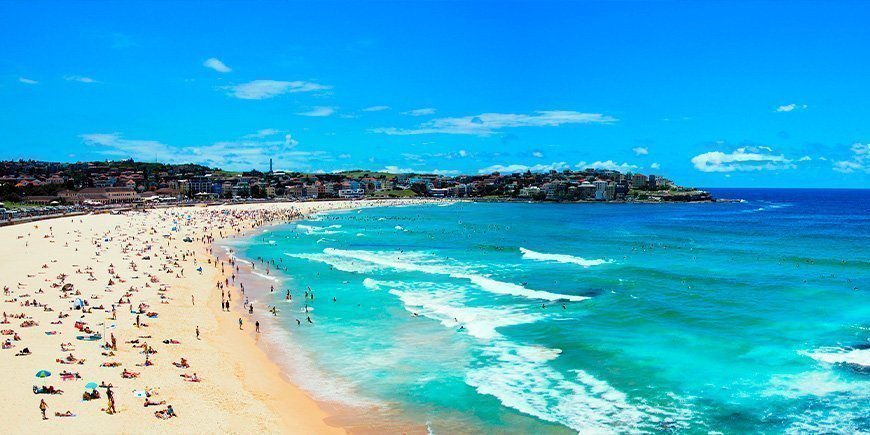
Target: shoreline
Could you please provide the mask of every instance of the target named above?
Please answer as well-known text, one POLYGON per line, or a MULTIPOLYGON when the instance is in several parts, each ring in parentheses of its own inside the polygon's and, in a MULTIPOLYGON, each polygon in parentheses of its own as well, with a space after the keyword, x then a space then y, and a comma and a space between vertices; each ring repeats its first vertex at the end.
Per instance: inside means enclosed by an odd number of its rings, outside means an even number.
POLYGON ((416 200, 388 200, 344 203, 241 204, 232 206, 167 208, 121 214, 94 214, 0 227, 0 242, 9 248, 0 253, 0 283, 4 287, 3 312, 10 316, 2 328, 12 333, 1 338, 9 343, 0 353, 10 386, 0 391, 0 397, 15 416, 3 424, 11 432, 123 433, 190 432, 193 427, 202 432, 339 433, 347 431, 342 422, 286 378, 278 364, 251 338, 248 331, 238 335, 235 314, 220 316, 216 306, 221 302, 215 283, 223 277, 209 250, 224 229, 229 234, 231 214, 243 216, 234 225, 261 228, 269 223, 261 216, 271 209, 276 216, 297 208, 304 214, 326 210, 430 202, 416 200), (117 414, 106 413, 108 391, 100 386, 100 399, 82 401, 85 383, 112 384, 117 414), (30 386, 47 386, 64 390, 64 394, 33 394, 30 386), (171 404, 177 417, 164 420, 155 418, 155 411, 164 411, 171 404), (152 348, 150 366, 144 365, 143 342, 152 348), (47 404, 47 420, 42 420, 38 406, 43 398, 47 404), (172 366, 183 357, 189 362, 190 369, 172 366), (117 336, 117 349, 100 345, 117 336), (145 390, 156 405, 143 407, 145 390), (188 382, 180 375, 194 373, 199 382, 188 382), (39 369, 52 373, 46 378, 33 377, 39 369), (90 334, 101 336, 91 342, 79 339, 90 334), (122 369, 136 374, 130 377, 121 376, 122 369), (31 352, 26 356, 15 356, 26 348, 31 352), (193 333, 198 327, 202 340, 193 333), (119 366, 101 367, 108 362, 119 366), (85 308, 72 309, 81 302, 85 308), (69 411, 70 416, 54 416, 69 411), (69 283, 74 290, 64 290, 69 283))
MULTIPOLYGON (((277 369, 283 381, 298 389, 321 408, 327 415, 324 421, 328 424, 333 424, 351 434, 377 434, 386 433, 425 434, 429 433, 425 424, 406 420, 398 415, 398 410, 387 405, 371 403, 344 403, 338 399, 318 398, 315 392, 309 393, 306 388, 294 382, 294 370, 293 363, 285 362, 287 351, 279 346, 284 345, 300 345, 291 339, 292 333, 287 329, 279 331, 288 337, 275 337, 275 333, 264 330, 261 335, 247 330, 246 334, 267 359, 268 364, 277 369)), ((396 200, 384 200, 388 204, 370 203, 362 206, 346 207, 339 206, 325 210, 316 210, 290 220, 256 226, 227 238, 216 240, 211 244, 211 250, 222 259, 226 257, 236 259, 236 283, 248 284, 243 298, 251 296, 251 282, 263 287, 254 297, 267 297, 269 292, 264 289, 272 282, 286 284, 286 280, 294 280, 291 271, 277 269, 266 275, 255 271, 254 265, 259 264, 257 258, 250 258, 240 255, 239 250, 227 243, 236 240, 247 240, 270 231, 274 228, 291 225, 311 218, 315 215, 369 208, 414 205, 422 205, 445 202, 445 200, 418 200, 400 199, 396 200)), ((243 305, 242 298, 234 299, 230 305, 233 318, 238 317, 244 318, 246 323, 252 325, 256 318, 248 313, 243 305)), ((284 327, 268 314, 260 326, 284 327)), ((306 363, 315 363, 308 354, 302 357, 306 363)), ((258 305, 257 313, 265 313, 265 306, 258 305)), ((239 287, 231 282, 229 288, 239 291, 239 287)), ((281 292, 286 289, 276 286, 275 291, 281 292)), ((338 204, 347 204, 352 202, 343 201, 338 204)))

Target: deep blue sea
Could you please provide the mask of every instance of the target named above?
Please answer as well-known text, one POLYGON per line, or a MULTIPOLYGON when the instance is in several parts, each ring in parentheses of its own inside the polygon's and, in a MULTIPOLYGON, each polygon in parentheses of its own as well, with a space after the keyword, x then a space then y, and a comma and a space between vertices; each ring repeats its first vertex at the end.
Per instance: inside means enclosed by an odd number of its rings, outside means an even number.
POLYGON ((264 317, 266 306, 277 306, 280 312, 268 324, 270 339, 287 351, 283 354, 292 379, 319 399, 387 408, 408 421, 427 424, 434 433, 493 432, 540 433, 605 432, 757 433, 808 432, 856 433, 870 431, 870 190, 710 189, 716 197, 745 199, 739 203, 671 204, 570 204, 466 203, 365 209, 320 215, 306 221, 271 228, 248 239, 230 242, 240 257, 256 262, 261 277, 270 274, 248 293, 264 317), (309 286, 315 299, 304 297, 309 286))

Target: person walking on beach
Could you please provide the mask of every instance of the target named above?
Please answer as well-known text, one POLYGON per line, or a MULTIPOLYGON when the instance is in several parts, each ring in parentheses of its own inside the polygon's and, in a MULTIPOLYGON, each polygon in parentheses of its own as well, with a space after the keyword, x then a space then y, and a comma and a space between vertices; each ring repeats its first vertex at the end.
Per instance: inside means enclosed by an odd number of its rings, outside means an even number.
POLYGON ((196 337, 198 341, 200 338, 200 331, 198 326, 196 326, 196 337))
POLYGON ((242 318, 240 317, 238 321, 239 323, 239 329, 242 330, 243 322, 242 318))
POLYGON ((260 331, 260 325, 259 321, 256 321, 255 324, 255 329, 256 333, 259 333, 260 331))
MULTIPOLYGON (((107 387, 106 393, 108 401, 108 406, 106 410, 107 414, 112 414, 116 413, 114 396, 114 392, 112 391, 111 387, 107 387)), ((147 356, 146 354, 146 358, 147 360, 147 356)))
POLYGON ((43 421, 48 419, 46 415, 47 405, 44 399, 42 399, 39 405, 39 408, 41 412, 43 421))

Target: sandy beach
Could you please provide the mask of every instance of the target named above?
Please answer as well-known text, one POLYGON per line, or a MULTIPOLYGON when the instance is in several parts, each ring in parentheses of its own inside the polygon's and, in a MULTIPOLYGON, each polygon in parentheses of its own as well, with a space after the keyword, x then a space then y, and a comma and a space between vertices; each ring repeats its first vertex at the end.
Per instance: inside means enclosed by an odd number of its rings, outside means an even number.
MULTIPOLYGON (((244 297, 232 282, 234 267, 211 251, 213 242, 266 225, 282 223, 311 213, 355 207, 384 206, 397 201, 340 202, 336 201, 152 209, 145 212, 76 216, 0 228, 0 285, 4 286, 2 336, 3 348, 0 352, 7 385, 0 394, 8 411, 3 426, 8 432, 125 433, 170 432, 199 432, 346 433, 320 405, 288 381, 257 344, 253 325, 246 317, 240 331, 237 309, 244 297), (234 313, 221 313, 223 300, 231 300, 234 313), (40 410, 41 399, 45 401, 45 421, 40 410), (51 374, 46 377, 36 377, 41 370, 51 374), (85 398, 96 391, 99 398, 85 398)), ((352 432, 366 431, 356 426, 352 432)))

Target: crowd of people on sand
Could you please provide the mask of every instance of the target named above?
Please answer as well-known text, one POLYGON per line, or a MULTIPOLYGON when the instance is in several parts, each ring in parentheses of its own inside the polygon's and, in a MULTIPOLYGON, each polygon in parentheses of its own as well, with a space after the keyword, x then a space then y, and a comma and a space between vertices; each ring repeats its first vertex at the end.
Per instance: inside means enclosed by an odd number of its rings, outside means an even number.
MULTIPOLYGON (((84 405, 93 401, 105 400, 102 412, 115 415, 118 411, 113 381, 126 387, 134 386, 141 373, 125 367, 116 358, 122 354, 142 354, 142 367, 155 366, 154 357, 160 351, 147 341, 153 337, 144 332, 120 346, 115 333, 144 330, 152 326, 142 319, 158 319, 159 313, 150 307, 150 299, 169 304, 173 299, 171 286, 161 283, 164 275, 183 277, 184 268, 197 263, 195 252, 191 249, 178 253, 162 243, 158 235, 162 228, 148 227, 145 219, 130 216, 131 225, 141 224, 134 236, 119 236, 121 228, 89 236, 83 227, 65 234, 64 248, 82 252, 82 262, 91 263, 86 267, 76 264, 59 264, 56 260, 41 264, 39 272, 27 275, 28 280, 14 286, 4 285, 2 325, 10 325, 0 332, 8 338, 1 344, 4 350, 16 349, 15 356, 33 356, 32 346, 22 344, 39 340, 38 335, 17 328, 42 329, 40 323, 33 319, 33 311, 51 312, 54 319, 46 329, 36 332, 56 341, 61 354, 52 360, 60 367, 95 365, 102 368, 122 368, 121 372, 107 371, 102 375, 113 382, 87 386, 81 394, 83 407, 78 413, 88 410, 84 405), (97 362, 76 356, 76 347, 95 346, 101 348, 102 361, 97 362), (124 265, 109 264, 100 272, 101 258, 120 251, 125 261, 124 265), (104 337, 107 327, 112 322, 129 323, 131 328, 112 326, 109 337, 104 337), (152 257, 165 259, 158 266, 149 261, 146 267, 139 266, 152 257), (78 341, 62 340, 66 333, 78 341), (90 262, 85 251, 91 251, 90 262), (69 322, 71 316, 77 320, 69 322)), ((49 419, 50 400, 45 397, 62 395, 68 389, 47 383, 32 386, 32 393, 40 396, 38 408, 43 419, 49 419)), ((44 239, 52 243, 59 237, 52 226, 33 225, 27 233, 19 237, 28 247, 36 243, 36 239, 44 239)), ((167 405, 154 413, 155 418, 165 419, 177 416, 172 406, 156 398, 158 389, 145 388, 144 406, 167 405)), ((83 380, 79 371, 59 370, 58 376, 62 382, 83 380)), ((77 413, 68 410, 52 413, 56 417, 77 417, 77 413)), ((181 340, 170 338, 161 341, 167 345, 179 345, 181 340)), ((53 375, 49 370, 41 370, 36 377, 47 378, 53 375)), ((190 364, 185 357, 179 367, 189 368, 190 364)), ((41 354, 37 359, 46 360, 41 354)), ((194 381, 201 380, 194 374, 194 381)))
MULTIPOLYGON (((213 245, 217 240, 241 236, 254 229, 305 217, 297 208, 265 206, 261 208, 194 208, 153 210, 145 212, 128 212, 125 231, 119 226, 109 231, 88 231, 86 222, 76 217, 79 227, 62 235, 56 233, 51 225, 35 225, 19 238, 25 247, 42 240, 52 243, 62 236, 65 244, 51 248, 75 250, 82 264, 61 264, 54 260, 46 261, 23 282, 3 285, 3 309, 2 350, 16 350, 6 355, 34 357, 33 347, 24 344, 38 339, 55 341, 60 353, 54 360, 56 367, 99 367, 103 380, 96 386, 89 384, 82 392, 81 410, 53 413, 57 417, 73 417, 89 411, 89 402, 104 401, 101 411, 111 415, 119 412, 114 389, 138 391, 135 397, 143 400, 143 407, 161 406, 152 416, 161 420, 178 417, 172 405, 159 398, 159 389, 142 386, 149 370, 167 370, 158 364, 158 356, 175 347, 184 348, 183 340, 170 337, 154 339, 160 329, 160 304, 178 304, 189 295, 179 295, 166 281, 188 277, 195 281, 209 269, 220 278, 213 291, 220 292, 221 312, 233 312, 233 296, 240 306, 239 329, 244 329, 245 317, 253 322, 255 335, 261 333, 260 313, 248 299, 240 277, 246 268, 264 270, 267 274, 283 265, 262 259, 246 266, 229 251, 222 257, 214 252, 213 245), (76 347, 99 346, 99 361, 76 357, 76 347), (44 328, 32 315, 36 310, 50 313, 56 319, 44 328), (113 255, 124 259, 118 264, 102 260, 113 255), (138 354, 135 372, 126 363, 138 354), (123 342, 116 334, 128 337, 123 342)), ((65 392, 53 385, 32 386, 33 393, 39 396, 38 408, 43 419, 48 419, 51 397, 65 392)), ((173 370, 190 370, 193 365, 185 356, 167 365, 173 370)), ((306 323, 314 324, 307 306, 314 301, 314 293, 309 287, 304 293, 306 323)), ((196 372, 179 373, 180 379, 187 383, 207 382, 196 372)), ((80 373, 64 370, 59 374, 63 381, 82 381, 80 373)), ((279 310, 275 306, 261 310, 265 315, 278 316, 279 310)), ((191 335, 200 340, 199 325, 190 325, 191 335)), ((196 307, 196 295, 190 294, 190 307, 196 307)), ((200 296, 208 298, 207 289, 191 286, 203 292, 200 296)), ((286 299, 291 300, 293 295, 286 289, 286 299)), ((124 405, 120 411, 134 412, 124 405)), ((45 378, 52 375, 45 369, 45 378)))

